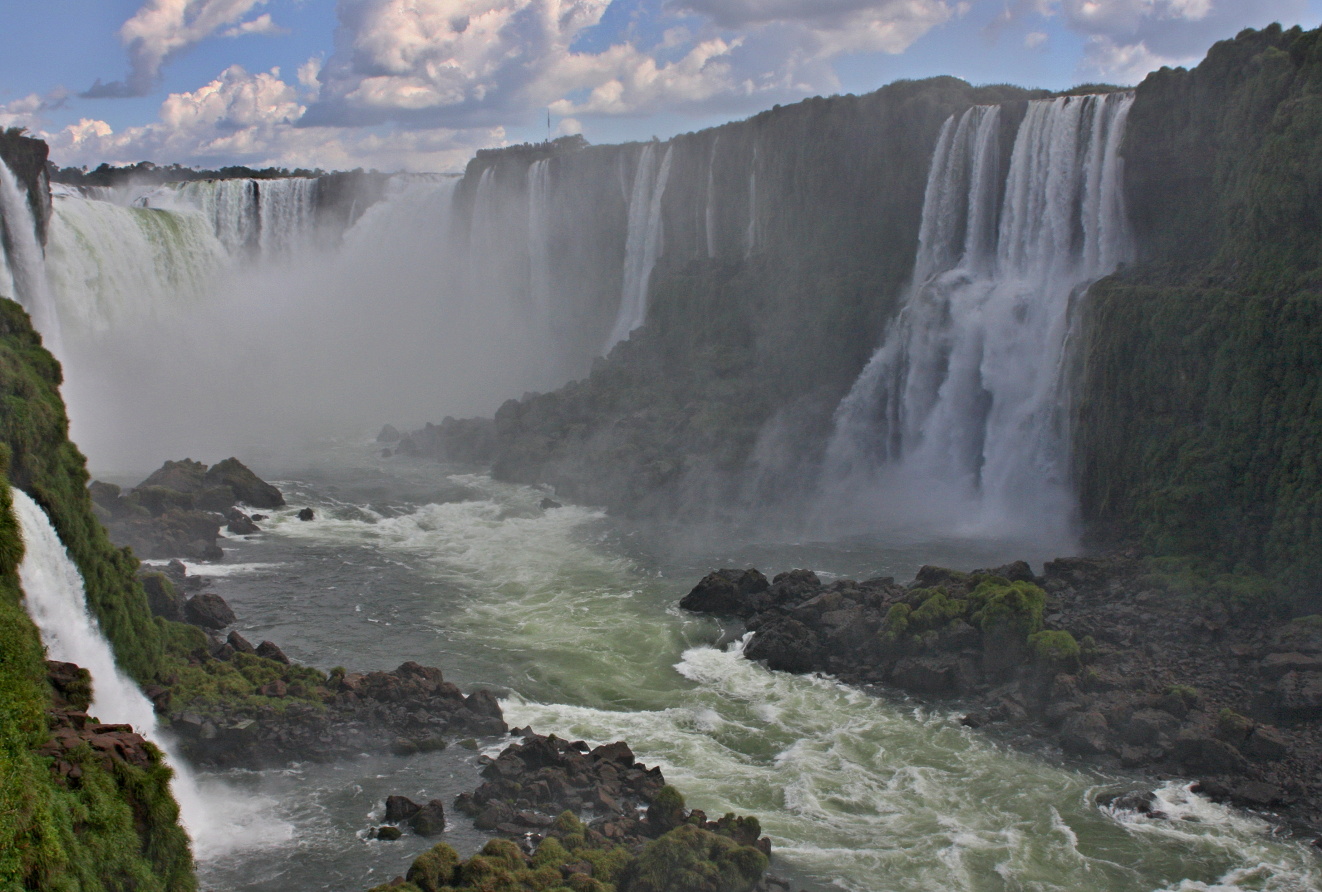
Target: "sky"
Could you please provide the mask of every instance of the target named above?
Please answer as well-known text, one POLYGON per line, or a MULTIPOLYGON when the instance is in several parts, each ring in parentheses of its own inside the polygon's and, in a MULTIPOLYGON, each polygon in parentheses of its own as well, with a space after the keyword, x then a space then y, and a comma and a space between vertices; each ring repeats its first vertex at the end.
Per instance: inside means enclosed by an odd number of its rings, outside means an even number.
POLYGON ((1196 64, 1213 42, 1273 21, 1315 27, 1322 21, 1322 0, 43 0, 0 0, 0 126, 20 126, 47 140, 58 165, 90 166, 148 161, 210 167, 226 165, 458 171, 476 149, 582 132, 593 143, 667 138, 812 96, 868 92, 895 80, 949 74, 969 81, 1061 89, 1088 82, 1133 84, 1158 67, 1196 64))

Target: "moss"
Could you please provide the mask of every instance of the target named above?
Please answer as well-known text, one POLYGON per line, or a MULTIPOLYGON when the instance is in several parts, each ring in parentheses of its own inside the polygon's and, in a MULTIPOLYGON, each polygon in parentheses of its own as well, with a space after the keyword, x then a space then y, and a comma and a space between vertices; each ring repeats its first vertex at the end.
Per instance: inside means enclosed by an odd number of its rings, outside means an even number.
POLYGON ((406 880, 414 885, 422 892, 439 892, 443 888, 449 886, 456 875, 461 861, 454 849, 444 843, 437 843, 435 846, 418 856, 413 862, 406 875, 406 880))
POLYGON ((1228 708, 1222 708, 1219 712, 1217 718, 1217 727, 1218 735, 1227 740, 1234 742, 1239 742, 1245 739, 1253 730, 1254 724, 1252 720, 1228 708))
POLYGON ((731 839, 685 824, 648 844, 639 856, 626 888, 630 892, 749 892, 760 879, 767 866, 767 858, 755 848, 738 845, 731 839))
POLYGON ((0 440, 9 450, 9 481, 32 497, 45 511, 83 577, 90 607, 115 651, 117 662, 140 683, 156 676, 164 652, 158 628, 150 614, 145 594, 134 576, 138 564, 129 553, 114 548, 92 510, 85 459, 67 437, 68 421, 59 392, 62 376, 59 364, 43 347, 24 310, 14 301, 0 299, 0 440))
POLYGON ((909 621, 910 634, 919 634, 923 632, 941 629, 955 619, 963 618, 967 614, 968 602, 960 599, 952 599, 943 590, 937 590, 924 599, 920 606, 912 612, 909 621))
POLYGON ((981 581, 969 596, 972 623, 985 632, 999 631, 1008 632, 1021 641, 1041 630, 1046 599, 1045 591, 1033 584, 1021 581, 1011 583, 999 578, 992 577, 981 581))
POLYGON ((1044 665, 1059 671, 1076 672, 1081 666, 1081 647, 1069 631, 1046 630, 1029 635, 1028 643, 1035 658, 1044 665))

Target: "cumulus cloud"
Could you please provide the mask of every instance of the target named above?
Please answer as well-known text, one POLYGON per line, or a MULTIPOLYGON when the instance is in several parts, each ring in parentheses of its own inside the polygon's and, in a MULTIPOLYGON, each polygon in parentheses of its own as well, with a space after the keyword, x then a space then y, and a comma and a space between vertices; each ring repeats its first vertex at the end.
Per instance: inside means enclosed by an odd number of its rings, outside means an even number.
POLYGON ((265 13, 252 20, 242 22, 220 33, 222 37, 232 38, 250 35, 282 35, 290 32, 275 23, 269 13, 265 13))
POLYGON ((93 165, 101 162, 128 163, 149 159, 161 163, 177 161, 202 166, 241 163, 256 167, 268 166, 342 168, 362 166, 418 170, 459 170, 475 148, 501 143, 506 137, 501 127, 461 130, 434 129, 397 132, 363 128, 297 127, 307 108, 300 101, 298 87, 283 80, 279 68, 251 74, 236 64, 196 91, 171 94, 161 104, 157 122, 116 131, 105 121, 87 118, 53 132, 38 133, 50 143, 54 160, 61 165, 93 165))
POLYGON ((43 121, 44 113, 61 108, 68 98, 69 92, 63 88, 57 88, 44 96, 35 93, 0 105, 0 128, 19 127, 35 130, 43 121))
MULTIPOLYGON (((1069 29, 1086 37, 1084 58, 1079 73, 1085 76, 1135 83, 1157 67, 1196 64, 1210 44, 1248 27, 1261 27, 1276 20, 1298 20, 1306 10, 1306 0, 1017 0, 996 17, 988 30, 994 35, 1020 21, 1059 17, 1069 29)), ((1025 46, 1035 33, 1043 33, 1036 30, 1025 36, 1025 46)))
POLYGON ((124 80, 105 83, 99 80, 82 95, 94 98, 109 98, 147 95, 159 83, 161 68, 167 61, 208 38, 221 33, 227 36, 281 33, 268 14, 249 21, 243 20, 255 7, 266 4, 267 0, 147 0, 121 28, 118 35, 129 55, 129 71, 124 80))
POLYGON ((847 52, 902 52, 919 37, 957 13, 945 0, 676 0, 666 12, 677 22, 649 46, 629 30, 612 45, 591 52, 575 49, 577 37, 601 22, 610 0, 340 0, 336 48, 320 75, 322 90, 305 123, 368 124, 382 122, 461 125, 525 114, 547 106, 561 114, 625 115, 712 105, 783 92, 803 92, 837 85, 826 61, 847 52))

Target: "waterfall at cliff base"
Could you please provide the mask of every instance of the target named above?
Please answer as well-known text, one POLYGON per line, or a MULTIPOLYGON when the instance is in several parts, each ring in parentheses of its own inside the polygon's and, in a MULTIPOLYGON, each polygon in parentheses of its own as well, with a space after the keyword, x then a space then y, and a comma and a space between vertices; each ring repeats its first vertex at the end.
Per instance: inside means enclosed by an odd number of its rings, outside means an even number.
POLYGON ((28 612, 40 631, 49 658, 79 664, 92 674, 93 698, 88 713, 104 722, 128 724, 163 750, 174 773, 172 792, 180 807, 181 821, 199 847, 197 854, 202 857, 288 834, 288 828, 264 822, 258 812, 264 803, 236 801, 222 787, 201 791, 185 764, 159 729, 153 707, 136 685, 119 670, 111 648, 88 609, 82 578, 43 510, 25 492, 12 489, 13 506, 26 549, 18 571, 28 612))
POLYGON ((1069 476, 1068 360, 1075 305, 1090 284, 1131 257, 1131 241, 1122 202, 1120 145, 1133 94, 1116 93, 1032 101, 1017 132, 1007 170, 1000 157, 1001 108, 977 106, 945 122, 930 166, 911 293, 881 345, 837 409, 823 474, 822 497, 836 509, 848 502, 860 513, 907 525, 979 534, 1028 533, 1069 538, 1073 502, 1069 476))
POLYGON ((623 280, 621 299, 615 323, 602 352, 606 355, 616 343, 623 340, 646 320, 648 291, 652 271, 662 250, 662 201, 671 169, 672 147, 667 146, 658 170, 656 160, 657 144, 649 143, 642 150, 634 176, 628 207, 628 217, 623 280))
POLYGON ((26 192, 5 162, 0 159, 0 251, 5 258, 6 275, 0 277, 0 295, 13 297, 27 310, 36 328, 42 334, 48 348, 58 354, 62 352, 59 322, 51 297, 45 266, 44 253, 39 239, 37 227, 26 192))

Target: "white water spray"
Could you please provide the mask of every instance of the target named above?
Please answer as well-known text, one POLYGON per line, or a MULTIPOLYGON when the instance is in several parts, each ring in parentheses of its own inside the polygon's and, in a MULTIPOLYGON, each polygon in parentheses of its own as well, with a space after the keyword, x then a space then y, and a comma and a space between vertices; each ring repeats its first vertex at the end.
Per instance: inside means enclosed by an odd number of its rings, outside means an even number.
POLYGON ((175 775, 170 789, 180 806, 181 822, 193 840, 197 857, 213 856, 238 847, 287 837, 290 828, 263 822, 254 809, 260 803, 232 801, 224 788, 200 790, 187 766, 158 727, 152 704, 116 664, 113 652, 88 609, 82 578, 43 510, 24 491, 11 489, 14 511, 26 547, 19 571, 26 607, 39 631, 50 658, 79 665, 92 673, 93 699, 88 712, 106 723, 131 724, 137 732, 160 747, 175 775))
POLYGON ((634 177, 629 203, 623 283, 620 305, 612 331, 603 350, 604 355, 613 347, 646 321, 648 290, 652 271, 662 249, 662 202, 671 167, 672 147, 667 146, 658 171, 655 160, 656 144, 648 143, 642 150, 634 177))
MULTIPOLYGON (((42 335, 47 348, 58 355, 63 352, 59 322, 51 297, 45 268, 44 253, 39 239, 36 222, 25 191, 10 168, 0 158, 0 237, 0 248, 6 256, 8 280, 13 286, 13 297, 28 311, 34 326, 42 335)), ((9 284, 0 278, 0 288, 9 284)))
POLYGON ((1015 142, 998 214, 1000 109, 980 106, 946 122, 936 149, 927 186, 914 280, 908 301, 876 353, 837 410, 824 473, 824 495, 834 502, 860 492, 874 503, 890 502, 879 513, 930 511, 938 526, 972 531, 1052 531, 1067 538, 1074 504, 1069 479, 1066 366, 1075 305, 1088 285, 1131 257, 1132 245, 1122 202, 1119 150, 1132 93, 1101 96, 1064 97, 1030 103, 1015 142))

